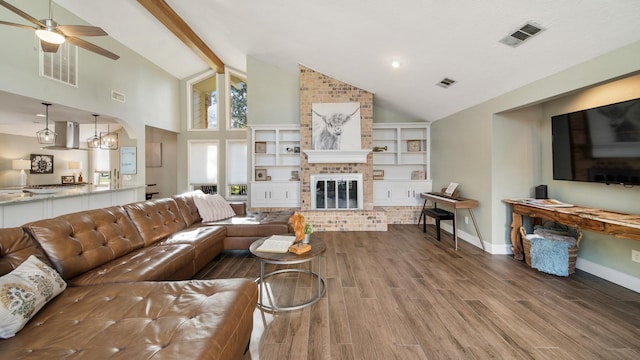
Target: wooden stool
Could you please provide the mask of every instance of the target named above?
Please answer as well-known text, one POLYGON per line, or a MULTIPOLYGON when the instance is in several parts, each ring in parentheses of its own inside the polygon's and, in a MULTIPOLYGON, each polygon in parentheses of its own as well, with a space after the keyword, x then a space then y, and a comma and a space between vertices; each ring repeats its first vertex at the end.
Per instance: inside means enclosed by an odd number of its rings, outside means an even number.
POLYGON ((425 217, 423 224, 423 232, 427 233, 426 232, 426 216, 434 218, 436 222, 437 241, 440 241, 440 220, 453 220, 453 238, 456 239, 456 233, 455 218, 453 213, 439 208, 433 208, 424 208, 422 212, 425 217))

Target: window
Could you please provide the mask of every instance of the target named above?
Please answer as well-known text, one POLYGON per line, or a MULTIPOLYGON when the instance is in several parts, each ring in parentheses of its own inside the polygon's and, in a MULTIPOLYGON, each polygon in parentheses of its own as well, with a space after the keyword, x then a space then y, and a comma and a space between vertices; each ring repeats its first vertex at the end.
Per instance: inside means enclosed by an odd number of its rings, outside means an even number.
POLYGON ((227 69, 225 76, 228 92, 228 103, 227 123, 228 129, 245 129, 247 126, 247 81, 245 75, 234 70, 227 69))
POLYGON ((247 141, 243 139, 244 140, 226 140, 226 170, 227 198, 240 197, 246 197, 247 191, 247 141))
POLYGON ((39 45, 40 73, 41 76, 67 84, 73 86, 77 86, 77 73, 78 51, 76 46, 67 42, 65 42, 59 46, 58 52, 53 53, 47 52, 43 52, 41 47, 39 45))
POLYGON ((188 97, 188 106, 189 130, 214 130, 218 128, 219 108, 218 77, 215 72, 210 71, 188 82, 188 85, 191 96, 188 97))
POLYGON ((218 180, 218 141, 204 140, 188 140, 188 180, 190 185, 195 189, 205 188, 209 189, 213 186, 217 186, 218 180))

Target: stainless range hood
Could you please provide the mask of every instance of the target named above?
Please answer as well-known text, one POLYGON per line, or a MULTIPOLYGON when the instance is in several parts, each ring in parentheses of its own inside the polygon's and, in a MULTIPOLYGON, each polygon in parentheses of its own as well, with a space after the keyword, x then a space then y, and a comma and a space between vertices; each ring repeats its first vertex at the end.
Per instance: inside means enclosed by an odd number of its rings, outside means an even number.
POLYGON ((63 121, 56 121, 54 130, 56 134, 55 144, 51 146, 43 147, 43 149, 56 150, 64 150, 79 149, 79 125, 77 122, 63 121))

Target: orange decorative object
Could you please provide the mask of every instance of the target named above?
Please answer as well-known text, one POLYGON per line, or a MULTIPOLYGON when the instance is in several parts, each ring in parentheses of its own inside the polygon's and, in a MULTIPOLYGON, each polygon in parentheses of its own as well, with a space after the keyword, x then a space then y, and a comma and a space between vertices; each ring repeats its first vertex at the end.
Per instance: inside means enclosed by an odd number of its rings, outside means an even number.
POLYGON ((305 224, 305 220, 304 215, 298 212, 295 212, 290 218, 289 220, 292 225, 295 232, 296 238, 296 242, 301 241, 305 236, 304 230, 305 224))
POLYGON ((290 246, 289 248, 289 252, 299 255, 311 251, 312 248, 310 244, 307 244, 297 243, 295 244, 290 246))

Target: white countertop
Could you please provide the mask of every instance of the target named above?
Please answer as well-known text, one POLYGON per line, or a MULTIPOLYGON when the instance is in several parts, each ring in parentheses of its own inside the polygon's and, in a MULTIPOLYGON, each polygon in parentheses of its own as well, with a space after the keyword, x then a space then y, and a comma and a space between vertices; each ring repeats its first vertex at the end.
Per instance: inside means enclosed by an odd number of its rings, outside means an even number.
POLYGON ((133 185, 114 187, 107 185, 100 185, 84 184, 80 185, 53 187, 41 186, 45 189, 33 189, 30 193, 27 188, 23 188, 17 187, 0 189, 0 205, 19 202, 34 201, 51 198, 58 198, 85 195, 89 194, 112 191, 118 191, 141 188, 145 188, 147 185, 133 185))

